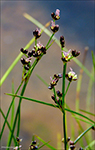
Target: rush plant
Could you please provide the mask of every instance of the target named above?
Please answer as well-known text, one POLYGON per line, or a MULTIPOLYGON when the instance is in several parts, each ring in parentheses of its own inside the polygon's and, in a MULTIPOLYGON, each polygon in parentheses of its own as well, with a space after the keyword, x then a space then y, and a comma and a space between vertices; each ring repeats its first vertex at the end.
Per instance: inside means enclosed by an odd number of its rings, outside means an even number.
MULTIPOLYGON (((2 117, 3 115, 4 121, 3 126, 2 126, 0 135, 0 139, 1 139, 6 125, 8 126, 9 131, 8 142, 7 140, 6 150, 9 150, 11 146, 12 140, 14 143, 14 148, 12 148, 16 150, 18 149, 22 149, 21 144, 22 139, 19 138, 21 117, 21 108, 22 100, 26 100, 37 103, 49 106, 60 110, 63 116, 63 137, 61 142, 60 140, 60 144, 62 141, 62 145, 61 149, 68 150, 72 150, 76 149, 76 143, 80 141, 80 146, 77 150, 87 149, 91 150, 95 144, 95 140, 93 140, 92 135, 90 131, 93 130, 95 131, 95 121, 91 119, 90 115, 95 117, 95 114, 89 113, 89 109, 85 110, 81 110, 79 107, 79 97, 76 98, 76 102, 75 107, 76 107, 76 111, 70 109, 70 108, 66 103, 66 96, 68 93, 69 87, 72 86, 72 82, 76 82, 77 80, 77 91, 76 91, 79 95, 81 86, 82 74, 83 71, 89 76, 90 80, 88 94, 88 96, 90 99, 91 95, 92 86, 95 81, 94 77, 95 65, 95 57, 93 51, 92 52, 92 60, 93 64, 92 68, 92 72, 90 73, 84 65, 84 64, 80 62, 77 58, 80 54, 80 51, 69 49, 71 50, 67 50, 65 47, 65 39, 63 35, 58 40, 55 36, 56 32, 58 32, 59 28, 59 26, 56 22, 60 19, 60 10, 56 8, 56 12, 51 13, 51 15, 52 19, 50 28, 51 32, 46 28, 50 23, 49 21, 45 26, 44 26, 36 20, 31 16, 25 13, 24 16, 25 17, 39 27, 33 31, 33 36, 34 36, 31 40, 25 47, 20 49, 20 53, 8 69, 1 79, 0 83, 0 87, 1 86, 7 77, 18 61, 21 61, 21 65, 23 65, 22 74, 22 79, 16 91, 14 91, 14 84, 12 84, 12 93, 4 93, 8 96, 12 96, 12 100, 9 107, 7 111, 7 114, 5 115, 1 107, 0 110, 2 117), (25 91, 30 78, 30 76, 32 76, 33 71, 38 64, 40 60, 41 60, 55 41, 58 45, 60 50, 62 63, 62 69, 63 67, 62 73, 57 73, 50 77, 51 82, 49 83, 48 83, 38 75, 37 75, 40 80, 48 87, 47 90, 52 90, 51 101, 53 100, 54 104, 45 102, 40 100, 34 99, 27 97, 24 96, 25 91), (73 127, 71 124, 72 137, 68 137, 67 130, 68 132, 67 117, 66 112, 67 112, 71 113, 73 118, 75 118, 76 123, 78 124, 79 130, 79 136, 75 138, 73 132, 73 127), (67 71, 68 63, 72 62, 70 61, 74 61, 81 69, 81 72, 79 76, 74 72, 75 70, 70 67, 70 71, 68 73, 67 71), (50 37, 45 46, 37 40, 42 36, 42 32, 44 32, 50 37), (59 80, 63 81, 62 82, 62 90, 56 90, 57 85, 59 80), (19 98, 19 102, 17 108, 15 108, 15 104, 14 102, 16 97, 17 97, 19 98), (84 130, 80 122, 81 120, 87 124, 87 128, 84 130), (82 138, 84 135, 87 145, 83 145, 82 138), (92 142, 89 142, 89 138, 86 136, 88 131, 90 138, 92 138, 92 142), (34 46, 33 47, 31 51, 27 51, 32 44, 34 46), (11 122, 8 121, 8 117, 11 112, 11 122), (66 87, 66 80, 68 80, 68 84, 66 87), (19 96, 18 93, 21 88, 21 92, 19 96)), ((60 149, 60 147, 55 148, 48 143, 50 142, 46 142, 40 137, 36 135, 35 134, 32 138, 32 140, 30 146, 26 149, 33 150, 40 149, 44 146, 47 146, 49 149, 56 150, 60 149), (35 137, 39 141, 43 143, 41 146, 35 139, 35 137)), ((87 101, 88 105, 89 103, 89 99, 87 101)), ((84 51, 87 51, 87 47, 86 50, 84 51)))

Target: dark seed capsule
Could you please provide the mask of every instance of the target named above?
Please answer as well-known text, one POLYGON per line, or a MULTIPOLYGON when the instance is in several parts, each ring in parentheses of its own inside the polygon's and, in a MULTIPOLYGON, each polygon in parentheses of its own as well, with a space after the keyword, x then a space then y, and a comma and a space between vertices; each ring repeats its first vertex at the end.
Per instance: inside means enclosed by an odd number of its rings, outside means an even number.
POLYGON ((23 50, 25 49, 21 48, 20 51, 25 54, 27 54, 28 50, 23 50))
POLYGON ((62 97, 62 93, 58 90, 59 91, 56 91, 58 97, 62 97))
POLYGON ((72 150, 76 149, 75 148, 75 145, 71 145, 70 148, 72 150))
POLYGON ((36 141, 32 141, 32 144, 36 144, 38 142, 36 141))
POLYGON ((72 54, 75 58, 76 57, 80 54, 80 51, 72 50, 72 54))
POLYGON ((53 28, 52 26, 50 27, 51 29, 54 33, 58 31, 59 29, 59 25, 55 25, 53 28))
POLYGON ((23 57, 22 59, 21 57, 21 62, 23 65, 28 64, 23 57))
POLYGON ((65 47, 65 41, 63 36, 61 36, 60 39, 60 43, 62 47, 65 47))

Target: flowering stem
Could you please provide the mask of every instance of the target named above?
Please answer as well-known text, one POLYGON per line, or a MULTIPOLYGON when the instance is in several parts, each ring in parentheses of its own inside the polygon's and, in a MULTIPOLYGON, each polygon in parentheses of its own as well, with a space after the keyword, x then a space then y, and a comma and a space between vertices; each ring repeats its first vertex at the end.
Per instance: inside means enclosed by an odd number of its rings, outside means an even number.
POLYGON ((55 33, 53 33, 50 38, 46 46, 46 50, 48 46, 55 33))
POLYGON ((66 62, 63 67, 63 77, 62 90, 62 105, 63 119, 63 127, 64 141, 64 150, 66 150, 67 145, 67 141, 66 138, 67 140, 66 135, 66 120, 65 115, 66 117, 65 110, 65 81, 66 67, 66 62))
POLYGON ((35 42, 36 52, 37 50, 37 39, 35 37, 35 42))
POLYGON ((69 82, 66 90, 65 95, 66 95, 69 88, 71 82, 69 82))

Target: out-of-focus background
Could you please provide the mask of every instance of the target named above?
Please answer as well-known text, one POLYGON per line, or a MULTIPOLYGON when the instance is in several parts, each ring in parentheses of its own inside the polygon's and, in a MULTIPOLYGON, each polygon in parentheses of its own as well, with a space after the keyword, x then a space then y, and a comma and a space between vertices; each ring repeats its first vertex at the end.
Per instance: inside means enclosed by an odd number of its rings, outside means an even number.
MULTIPOLYGON (((57 8, 60 9, 60 20, 57 21, 60 27, 59 31, 55 35, 58 39, 62 34, 65 38, 66 44, 66 49, 75 49, 81 51, 81 55, 78 58, 81 62, 83 58, 83 54, 85 46, 88 46, 89 48, 85 65, 89 71, 91 71, 92 63, 91 54, 91 50, 94 50, 94 20, 95 2, 91 0, 87 1, 83 1, 78 1, 1 1, 1 67, 1 78, 8 68, 20 52, 20 48, 24 46, 29 42, 33 36, 33 32, 37 27, 32 23, 25 18, 24 19, 23 13, 27 13, 32 16, 44 25, 49 21, 52 20, 51 16, 51 12, 55 12, 57 8)), ((46 141, 51 141, 50 144, 57 148, 57 134, 60 133, 63 137, 62 124, 62 115, 60 111, 56 109, 38 104, 28 101, 23 100, 21 110, 21 127, 20 136, 23 140, 22 143, 23 149, 27 149, 31 142, 32 135, 35 133, 36 134, 46 141)), ((62 73, 61 51, 55 42, 50 48, 47 53, 41 60, 36 67, 30 80, 25 93, 24 96, 45 101, 50 103, 54 103, 51 98, 52 92, 37 78, 36 74, 40 75, 47 83, 50 83, 50 76, 56 73, 62 73)), ((11 89, 12 81, 14 81, 15 87, 15 91, 20 83, 22 76, 22 65, 20 61, 19 61, 7 78, 3 84, 1 90, 1 106, 5 114, 6 114, 11 101, 11 97, 4 95, 4 93, 11 93, 11 89)), ((83 77, 80 98, 80 109, 86 109, 87 88, 89 81, 89 77, 83 72, 83 77)), ((66 100, 71 109, 75 110, 76 89, 77 81, 71 84, 66 100)), ((72 60, 68 65, 68 71, 71 66, 75 72, 79 75, 80 68, 75 64, 72 60)), ((7 126, 6 126, 4 134, 1 142, 4 147, 7 142, 7 136, 9 132, 7 126)), ((37 39, 45 46, 48 41, 49 37, 43 33, 40 39, 37 39)), ((72 137, 70 127, 71 127, 71 123, 74 119, 71 120, 71 114, 67 113, 69 117, 68 118, 68 136, 72 137)), ((91 112, 94 112, 94 91, 92 91, 92 95, 90 104, 90 108, 91 112)), ((61 90, 61 79, 56 88, 56 90, 61 90)), ((76 138, 78 135, 77 128, 77 124, 75 122, 76 138)), ((1 116, 1 128, 4 120, 1 116)), ((14 100, 17 107, 18 102, 18 99, 14 100)), ((33 44, 29 49, 30 51, 33 47, 33 44)), ((85 129, 85 124, 83 128, 85 129)))

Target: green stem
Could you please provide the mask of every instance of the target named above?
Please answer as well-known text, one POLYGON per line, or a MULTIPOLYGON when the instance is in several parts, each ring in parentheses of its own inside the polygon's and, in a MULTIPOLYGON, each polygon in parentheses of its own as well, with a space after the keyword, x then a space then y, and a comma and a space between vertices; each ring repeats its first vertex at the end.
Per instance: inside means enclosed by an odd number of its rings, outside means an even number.
MULTIPOLYGON (((0 107, 0 111, 2 115, 5 120, 10 131, 11 133, 12 131, 12 130, 9 123, 6 119, 6 117, 3 112, 1 108, 0 107)), ((13 134, 14 143, 17 144, 17 142, 13 134)), ((1 135, 0 134, 0 136, 1 136, 1 135)))
MULTIPOLYGON (((7 70, 1 79, 0 83, 0 87, 1 86, 9 74, 12 70, 19 60, 23 55, 23 53, 20 53, 16 58, 11 65, 7 70)), ((28 44, 24 47, 24 49, 28 49, 34 41, 35 39, 36 38, 32 38, 28 44)))
MULTIPOLYGON (((2 131, 1 129, 0 140, 1 138, 6 124, 6 121, 10 112, 12 106, 14 102, 15 97, 13 97, 12 101, 9 107, 6 115, 5 120, 3 124, 2 131)), ((23 82, 22 81, 18 88, 15 94, 17 94, 19 90, 22 85, 23 82)))
POLYGON ((53 37, 55 33, 53 33, 50 38, 46 46, 46 50, 48 46, 53 37))
POLYGON ((71 82, 69 82, 66 90, 65 95, 66 95, 69 88, 71 82))
POLYGON ((67 142, 66 131, 66 120, 65 107, 65 81, 66 67, 66 62, 63 67, 63 76, 62 89, 62 105, 63 119, 63 127, 64 141, 64 150, 66 150, 67 146, 67 142))
POLYGON ((81 134, 80 134, 74 142, 75 145, 87 132, 91 129, 92 129, 93 125, 91 126, 81 134))

